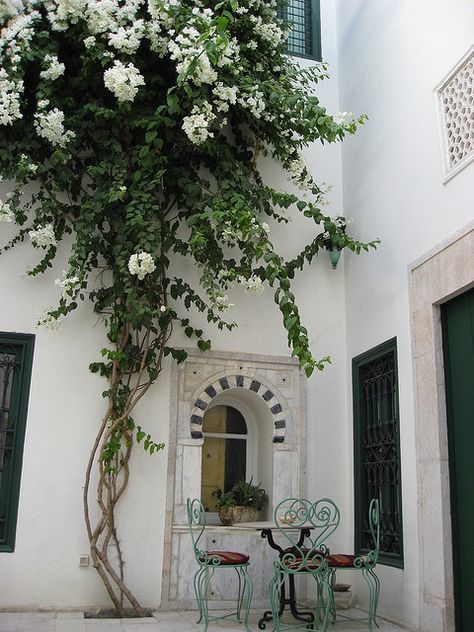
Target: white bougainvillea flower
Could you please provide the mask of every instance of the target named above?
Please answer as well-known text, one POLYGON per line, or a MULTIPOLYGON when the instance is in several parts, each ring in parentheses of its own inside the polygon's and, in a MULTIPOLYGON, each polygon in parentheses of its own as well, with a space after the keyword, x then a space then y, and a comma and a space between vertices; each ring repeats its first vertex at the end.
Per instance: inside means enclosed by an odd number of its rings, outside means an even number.
POLYGON ((22 113, 20 111, 20 97, 23 90, 23 82, 10 79, 5 69, 0 68, 0 125, 10 125, 16 120, 22 117, 22 113))
POLYGON ((250 277, 246 278, 242 276, 238 276, 237 280, 245 289, 246 293, 262 294, 264 291, 264 287, 262 281, 260 277, 254 274, 253 273, 250 277))
POLYGON ((46 66, 46 69, 40 72, 40 77, 53 81, 60 77, 64 73, 65 69, 65 65, 59 62, 57 56, 51 55, 45 55, 44 62, 46 66))
MULTIPOLYGON (((75 133, 71 130, 66 131, 64 125, 64 113, 56 107, 54 109, 47 112, 40 111, 35 114, 35 121, 34 123, 37 134, 41 137, 46 139, 54 146, 65 147, 67 143, 75 137, 75 133)), ((45 104, 41 101, 41 105, 45 104)))
POLYGON ((204 102, 201 106, 195 105, 192 110, 190 115, 183 118, 182 128, 192 143, 198 145, 213 137, 214 133, 208 129, 216 118, 216 116, 212 111, 212 107, 208 102, 204 102))
POLYGON ((41 314, 37 322, 37 327, 45 327, 46 329, 55 330, 59 329, 61 325, 61 319, 54 317, 51 313, 52 308, 47 310, 42 314, 41 314))
POLYGON ((39 226, 35 229, 30 230, 28 234, 32 243, 34 247, 50 247, 56 245, 56 240, 53 225, 49 223, 44 226, 39 226))
POLYGON ((71 294, 75 288, 79 283, 80 279, 76 276, 72 276, 68 277, 66 271, 63 271, 63 278, 61 279, 59 278, 55 280, 55 285, 59 286, 62 290, 62 298, 66 298, 71 295, 71 294))
POLYGON ((13 212, 9 204, 0 200, 0 222, 6 223, 11 222, 13 221, 15 217, 13 212))
POLYGON ((130 256, 128 264, 128 268, 131 275, 137 276, 139 280, 143 280, 145 276, 153 272, 157 268, 152 257, 150 253, 144 252, 139 252, 141 253, 134 254, 130 256))
POLYGON ((115 95, 119 102, 132 102, 138 92, 138 87, 145 84, 145 80, 137 68, 131 63, 125 65, 121 62, 116 60, 113 67, 105 71, 104 76, 104 82, 106 87, 115 95))

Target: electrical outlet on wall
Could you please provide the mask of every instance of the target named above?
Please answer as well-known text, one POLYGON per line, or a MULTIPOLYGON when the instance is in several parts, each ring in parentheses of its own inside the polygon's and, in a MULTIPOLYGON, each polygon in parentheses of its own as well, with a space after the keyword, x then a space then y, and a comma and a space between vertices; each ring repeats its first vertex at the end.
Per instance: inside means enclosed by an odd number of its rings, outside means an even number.
POLYGON ((80 555, 79 560, 79 566, 82 567, 88 567, 89 565, 89 555, 85 554, 86 555, 80 555))

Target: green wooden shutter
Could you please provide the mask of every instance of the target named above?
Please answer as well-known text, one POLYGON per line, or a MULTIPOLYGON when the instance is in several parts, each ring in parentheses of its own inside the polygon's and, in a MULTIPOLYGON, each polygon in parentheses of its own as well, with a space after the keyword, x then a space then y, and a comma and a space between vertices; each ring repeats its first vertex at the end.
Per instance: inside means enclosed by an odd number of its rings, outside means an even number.
POLYGON ((23 334, 8 334, 0 332, 0 551, 12 552, 14 550, 16 529, 25 431, 34 343, 34 336, 23 334))

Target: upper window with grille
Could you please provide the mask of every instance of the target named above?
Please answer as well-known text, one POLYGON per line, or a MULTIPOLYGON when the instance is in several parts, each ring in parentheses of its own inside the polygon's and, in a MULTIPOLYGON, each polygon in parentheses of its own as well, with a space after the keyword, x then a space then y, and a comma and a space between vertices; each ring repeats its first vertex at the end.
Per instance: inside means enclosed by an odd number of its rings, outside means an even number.
POLYGON ((397 356, 396 338, 385 343, 353 359, 354 450, 355 484, 355 545, 357 553, 362 553, 372 548, 370 527, 368 521, 368 507, 372 498, 379 499, 380 515, 380 553, 379 562, 392 566, 403 567, 402 509, 400 454, 400 436, 398 392, 397 356))
POLYGON ((287 42, 287 52, 292 55, 310 58, 317 60, 321 60, 321 40, 320 17, 320 5, 319 0, 287 0, 285 6, 281 9, 280 13, 283 19, 288 23, 291 28, 287 42))
POLYGON ((8 334, 0 332, 0 551, 10 552, 14 550, 22 460, 32 361, 34 341, 34 336, 25 334, 8 334))

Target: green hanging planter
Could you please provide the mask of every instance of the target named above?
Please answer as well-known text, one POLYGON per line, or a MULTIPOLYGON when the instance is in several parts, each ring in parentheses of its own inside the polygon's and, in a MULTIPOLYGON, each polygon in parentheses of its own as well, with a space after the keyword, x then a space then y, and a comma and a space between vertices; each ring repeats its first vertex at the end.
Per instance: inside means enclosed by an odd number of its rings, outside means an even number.
POLYGON ((332 266, 334 270, 336 269, 341 256, 342 250, 336 246, 333 245, 332 248, 328 249, 329 254, 332 266))

